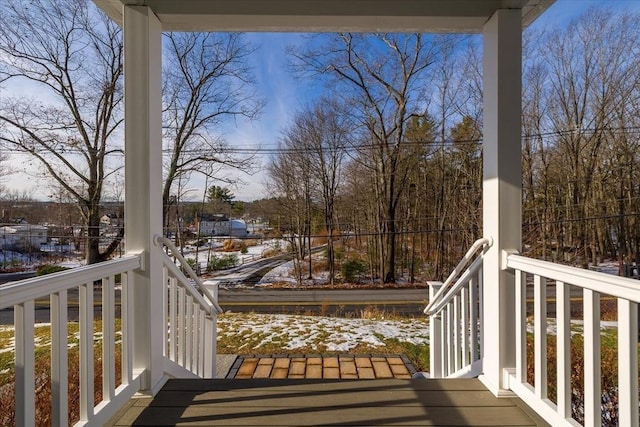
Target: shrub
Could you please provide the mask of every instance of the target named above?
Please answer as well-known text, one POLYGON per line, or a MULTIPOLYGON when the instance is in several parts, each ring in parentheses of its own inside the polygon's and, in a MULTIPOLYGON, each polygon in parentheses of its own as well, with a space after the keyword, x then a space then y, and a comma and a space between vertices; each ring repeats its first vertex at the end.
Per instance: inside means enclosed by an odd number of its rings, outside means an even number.
POLYGON ((207 271, 223 270, 228 269, 234 267, 238 264, 238 259, 237 255, 233 254, 228 254, 230 255, 216 256, 212 257, 207 266, 207 271))
POLYGON ((366 264, 362 260, 356 259, 350 259, 343 263, 342 268, 342 274, 345 280, 349 282, 354 282, 358 280, 362 274, 364 274, 366 270, 366 264))
POLYGON ((46 264, 41 266, 37 269, 36 276, 41 276, 58 272, 62 271, 69 270, 69 267, 60 266, 58 265, 46 264))
POLYGON ((192 270, 197 271, 197 263, 196 259, 192 258, 186 258, 187 265, 188 264, 191 268, 192 270))
POLYGON ((261 254, 262 257, 266 258, 278 255, 280 254, 280 251, 272 248, 268 248, 268 249, 263 250, 261 254))
POLYGON ((334 248, 334 256, 335 260, 340 261, 344 259, 345 254, 344 247, 341 245, 335 245, 334 248))
POLYGON ((223 241, 223 246, 222 250, 227 252, 229 251, 233 251, 234 249, 234 244, 232 240, 230 239, 228 239, 223 241))
POLYGON ((204 246, 208 243, 208 239, 203 239, 205 238, 201 239, 200 239, 195 242, 195 246, 200 247, 204 246))
POLYGON ((262 251, 262 257, 269 257, 278 255, 282 253, 283 251, 282 244, 280 240, 276 240, 271 243, 271 247, 266 249, 262 251))

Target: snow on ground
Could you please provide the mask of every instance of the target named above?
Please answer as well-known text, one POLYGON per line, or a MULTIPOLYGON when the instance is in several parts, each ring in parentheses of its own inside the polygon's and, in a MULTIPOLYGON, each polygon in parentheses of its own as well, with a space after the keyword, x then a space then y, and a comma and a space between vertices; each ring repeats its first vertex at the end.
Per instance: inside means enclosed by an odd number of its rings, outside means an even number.
MULTIPOLYGON (((223 246, 221 242, 213 241, 197 249, 197 259, 203 271, 207 268, 208 260, 212 257, 220 257, 234 255, 238 258, 238 266, 256 260, 260 259, 265 251, 278 250, 287 248, 288 244, 285 240, 279 239, 263 240, 260 244, 247 247, 247 252, 243 254, 239 251, 224 252, 219 251, 223 246)), ((185 246, 185 251, 184 255, 186 259, 196 259, 196 246, 185 246)))
POLYGON ((266 274, 262 278, 258 283, 257 286, 264 286, 269 285, 276 282, 296 284, 297 282, 295 278, 291 273, 293 271, 294 267, 293 261, 289 261, 271 270, 266 274))
POLYGON ((55 264, 57 265, 69 268, 75 268, 80 267, 86 265, 86 260, 79 258, 75 258, 77 259, 68 259, 64 261, 55 264))
MULTIPOLYGON (((271 270, 265 274, 257 284, 256 286, 268 286, 276 283, 297 285, 297 281, 294 275, 294 261, 289 261, 271 270)), ((303 278, 302 285, 316 285, 329 283, 329 272, 327 271, 313 272, 313 279, 309 279, 303 278)), ((313 256, 314 260, 324 259, 323 255, 317 254, 313 256)))
MULTIPOLYGON (((244 314, 228 312, 218 318, 218 337, 234 337, 240 341, 244 338, 248 344, 252 342, 252 349, 257 350, 268 344, 276 344, 287 350, 294 350, 300 348, 316 348, 320 345, 326 346, 326 351, 345 352, 351 350, 359 344, 367 344, 374 347, 384 346, 384 340, 393 339, 418 345, 429 343, 428 319, 424 318, 393 320, 348 319, 344 318, 271 314, 244 314)), ((572 321, 571 334, 583 334, 583 321, 572 321)), ((548 318, 547 323, 547 334, 557 335, 555 319, 548 318)), ((617 322, 601 321, 601 332, 617 327, 617 322)), ((530 320, 527 327, 528 332, 534 333, 533 324, 530 320)))
MULTIPOLYGON (((322 345, 323 351, 336 352, 348 352, 360 344, 367 344, 372 347, 385 347, 385 340, 395 340, 416 345, 429 345, 428 318, 392 320, 384 319, 363 319, 328 317, 275 314, 237 313, 227 312, 217 318, 218 338, 228 338, 241 343, 239 350, 251 345, 251 350, 260 351, 261 347, 271 344, 278 346, 283 350, 310 349, 319 349, 322 345)), ((0 353, 15 351, 15 337, 6 337, 0 344, 0 353)), ((571 335, 581 334, 583 330, 583 321, 571 321, 571 335)), ((49 346, 51 342, 49 336, 36 336, 36 348, 49 346)), ((617 322, 601 321, 602 333, 617 327, 617 322)), ((548 318, 547 323, 547 332, 551 335, 556 335, 555 319, 548 318)), ((80 334, 77 332, 70 338, 69 347, 76 347, 80 334)), ((0 332, 12 331, 14 326, 0 326, 0 332)), ((533 324, 530 319, 526 328, 529 333, 534 333, 533 324)), ((94 340, 102 341, 102 333, 98 331, 94 334, 94 340)), ((48 327, 51 324, 36 324, 35 328, 48 327)), ((117 331, 118 343, 122 332, 117 331)))
POLYGON ((345 352, 363 343, 376 347, 385 346, 383 339, 394 339, 415 344, 428 344, 428 323, 426 319, 386 320, 351 319, 327 317, 307 316, 296 316, 272 314, 249 314, 228 313, 218 318, 218 337, 225 337, 245 337, 249 342, 251 337, 262 339, 252 347, 258 351, 262 346, 272 343, 279 344, 284 350, 294 350, 300 348, 316 348, 320 345, 326 346, 326 351, 345 352))
MULTIPOLYGON (((571 336, 576 335, 582 335, 584 331, 584 320, 576 320, 572 319, 570 322, 571 324, 570 328, 571 332, 571 336)), ((556 318, 546 318, 547 326, 547 334, 552 335, 557 335, 557 329, 556 318)), ((617 321, 600 321, 600 327, 601 333, 609 329, 617 328, 617 321)), ((534 321, 530 318, 527 322, 527 332, 533 334, 535 333, 535 329, 534 321)))
POLYGON ((611 261, 607 262, 601 262, 595 267, 590 263, 589 268, 598 272, 614 275, 618 275, 620 270, 620 264, 616 261, 611 261))
MULTIPOLYGON (((34 345, 36 349, 41 348, 47 348, 51 346, 51 340, 50 331, 51 323, 34 323, 34 328, 36 329, 34 339, 34 345), (44 333, 38 332, 39 327, 49 329, 44 333)), ((0 341, 0 354, 15 351, 15 336, 13 336, 0 341)), ((77 347, 80 340, 80 332, 75 332, 69 336, 68 348, 77 347)), ((101 342, 103 338, 103 333, 100 331, 96 331, 93 335, 94 342, 101 342)), ((0 332, 12 332, 15 328, 11 325, 0 326, 0 332)), ((122 331, 115 331, 116 341, 115 339, 115 344, 120 344, 121 342, 122 331)))

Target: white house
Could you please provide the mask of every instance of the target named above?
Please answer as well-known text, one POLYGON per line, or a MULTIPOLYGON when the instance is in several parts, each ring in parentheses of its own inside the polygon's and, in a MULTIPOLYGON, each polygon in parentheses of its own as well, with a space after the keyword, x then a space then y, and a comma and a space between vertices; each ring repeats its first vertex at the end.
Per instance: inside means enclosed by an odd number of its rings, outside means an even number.
POLYGON ((101 217, 100 222, 101 226, 121 226, 122 222, 123 222, 121 217, 119 215, 111 213, 112 214, 106 214, 101 217))
POLYGON ((211 215, 203 214, 198 218, 196 219, 197 223, 196 225, 200 236, 221 236, 242 237, 246 237, 248 233, 247 226, 243 220, 229 219, 223 215, 211 215))
POLYGON ((48 229, 44 226, 28 224, 24 224, 20 225, 13 225, 0 227, 0 248, 5 249, 10 249, 23 250, 32 247, 38 248, 47 242, 47 235, 48 229))

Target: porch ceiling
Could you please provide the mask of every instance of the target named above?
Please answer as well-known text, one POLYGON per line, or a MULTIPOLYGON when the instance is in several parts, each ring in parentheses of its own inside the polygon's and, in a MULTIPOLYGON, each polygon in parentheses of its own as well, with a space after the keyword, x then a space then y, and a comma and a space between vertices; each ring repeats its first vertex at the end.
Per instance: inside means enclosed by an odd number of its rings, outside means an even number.
POLYGON ((487 20, 499 9, 522 9, 522 27, 527 26, 545 11, 556 0, 268 0, 93 0, 105 13, 122 25, 122 5, 149 6, 162 22, 162 31, 250 31, 295 32, 352 31, 359 32, 446 32, 479 33, 487 20))

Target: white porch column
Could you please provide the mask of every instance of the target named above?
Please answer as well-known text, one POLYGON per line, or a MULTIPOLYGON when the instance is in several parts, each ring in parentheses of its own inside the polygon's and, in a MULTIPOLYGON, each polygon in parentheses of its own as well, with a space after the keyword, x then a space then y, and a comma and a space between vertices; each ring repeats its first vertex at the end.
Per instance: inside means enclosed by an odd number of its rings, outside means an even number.
POLYGON ((144 252, 144 271, 137 271, 134 275, 134 310, 133 369, 139 372, 143 371, 141 390, 146 393, 155 394, 163 379, 162 338, 164 332, 162 310, 162 268, 158 249, 153 243, 153 235, 162 233, 162 195, 161 60, 161 24, 149 7, 124 6, 124 38, 125 56, 124 65, 125 111, 125 233, 126 250, 131 253, 144 252))
POLYGON ((521 9, 504 9, 497 11, 483 27, 484 44, 483 81, 484 86, 483 210, 483 224, 484 236, 493 238, 493 245, 485 255, 483 269, 483 367, 484 375, 480 378, 495 395, 507 394, 503 380, 503 369, 515 367, 515 327, 514 322, 515 278, 513 273, 501 270, 501 255, 504 250, 521 250, 521 46, 521 9))

